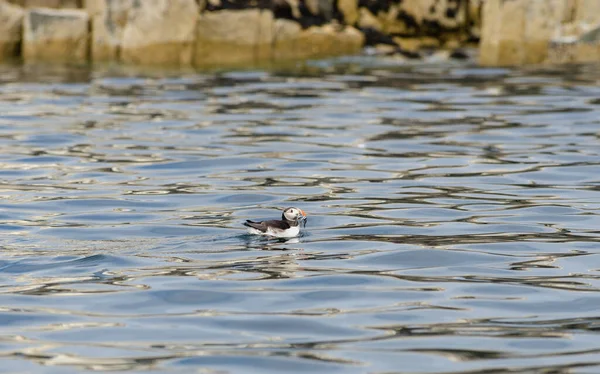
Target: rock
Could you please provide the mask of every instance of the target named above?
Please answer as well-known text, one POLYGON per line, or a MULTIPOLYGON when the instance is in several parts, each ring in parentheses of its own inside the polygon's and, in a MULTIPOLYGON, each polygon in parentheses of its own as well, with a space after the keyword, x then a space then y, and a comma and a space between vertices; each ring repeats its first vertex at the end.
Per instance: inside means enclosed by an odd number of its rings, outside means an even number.
POLYGON ((360 30, 362 31, 364 38, 364 44, 367 46, 372 46, 380 44, 385 44, 394 46, 398 46, 397 42, 389 35, 375 29, 371 28, 364 28, 360 30))
POLYGON ((471 56, 467 50, 461 48, 457 48, 457 49, 451 51, 449 57, 452 59, 463 60, 467 60, 471 58, 471 56))
POLYGON ((394 37, 394 40, 398 46, 405 50, 415 52, 421 49, 426 48, 440 48, 440 42, 437 38, 429 37, 394 37))
POLYGON ((551 42, 549 48, 547 62, 551 64, 585 63, 600 62, 600 43, 561 42, 551 42))
POLYGON ((527 4, 525 19, 523 51, 522 55, 523 61, 519 63, 530 64, 535 64, 543 62, 547 59, 549 43, 559 28, 565 16, 565 10, 568 5, 568 1, 562 0, 545 0, 543 1, 529 1, 527 4))
MULTIPOLYGON (((447 41, 443 44, 443 48, 449 50, 453 50, 458 49, 460 48, 462 44, 457 40, 453 39, 447 41)), ((440 42, 436 39, 435 39, 431 42, 435 41, 440 42)), ((431 47, 435 47, 436 46, 432 44, 431 47)))
POLYGON ((469 36, 474 39, 479 40, 481 35, 481 23, 482 25, 481 16, 483 4, 484 0, 471 0, 468 2, 467 17, 467 24, 469 31, 469 36))
POLYGON ((598 25, 590 31, 583 33, 579 39, 580 42, 591 43, 596 43, 600 42, 600 25, 598 25))
POLYGON ((383 25, 379 18, 377 17, 367 9, 363 7, 359 8, 358 23, 359 28, 364 29, 371 29, 376 30, 382 32, 383 30, 383 25))
POLYGON ((28 8, 44 7, 47 8, 72 8, 74 9, 82 7, 82 0, 10 0, 10 2, 23 7, 28 8))
POLYGON ((560 34, 550 43, 547 62, 554 64, 600 62, 600 22, 594 28, 585 22, 578 21, 565 24, 562 28, 560 34))
POLYGON ((288 18, 290 17, 298 20, 302 17, 302 13, 301 13, 299 0, 283 0, 274 3, 275 9, 278 13, 283 14, 289 12, 288 18))
POLYGON ((127 21, 129 11, 133 5, 133 0, 87 0, 85 6, 91 18, 91 57, 92 61, 102 61, 119 60, 123 39, 124 31, 127 21))
POLYGON ((541 63, 547 59, 549 42, 569 13, 569 0, 546 0, 542 1, 520 0, 505 1, 501 0, 488 0, 483 4, 482 25, 482 32, 480 46, 480 64, 485 65, 518 65, 526 63, 541 63))
POLYGON ((199 6, 195 0, 156 0, 148 1, 134 0, 131 7, 127 13, 127 18, 123 33, 121 48, 121 60, 126 63, 173 65, 189 65, 192 61, 196 25, 199 15, 199 6))
POLYGON ((296 55, 297 44, 299 37, 302 32, 302 26, 297 22, 285 19, 274 19, 274 26, 273 53, 273 58, 279 60, 286 60, 295 59, 292 56, 296 55))
MULTIPOLYGON (((506 5, 502 4, 502 0, 489 0, 483 4, 482 13, 482 30, 480 46, 479 48, 480 52, 479 63, 483 65, 492 65, 505 63, 499 57, 501 46, 501 38, 503 43, 502 47, 506 49, 518 48, 518 44, 520 44, 520 36, 523 31, 523 19, 518 16, 525 13, 519 9, 522 5, 521 0, 509 3, 506 5), (499 35, 503 27, 502 22, 506 15, 511 16, 511 11, 517 15, 516 18, 511 18, 516 28, 515 32, 508 35, 499 35)), ((521 58, 514 56, 513 60, 521 60, 521 58)), ((510 31, 510 27, 505 27, 510 31)), ((508 63, 512 60, 508 58, 508 63)), ((519 51, 517 50, 514 55, 519 51)))
POLYGON ((386 33, 390 34, 423 36, 424 35, 439 36, 439 34, 457 32, 464 29, 467 21, 467 1, 447 0, 405 0, 396 2, 368 2, 366 7, 378 20, 381 25, 381 30, 386 33))
POLYGON ((564 23, 549 45, 548 57, 547 62, 555 64, 560 63, 588 63, 600 61, 600 1, 594 0, 572 0, 574 3, 573 18, 564 23))
POLYGON ((358 6, 358 0, 338 0, 337 6, 339 10, 343 16, 343 20, 345 24, 350 25, 355 25, 359 19, 358 6))
POLYGON ((393 45, 385 44, 376 44, 374 47, 374 52, 370 53, 373 55, 381 56, 392 55, 397 51, 398 47, 393 45))
POLYGON ((558 33, 554 36, 553 41, 562 42, 573 42, 578 41, 579 37, 591 30, 590 25, 584 22, 577 22, 573 21, 562 24, 560 29, 558 33))
POLYGON ((273 55, 275 59, 279 60, 300 59, 312 58, 347 54, 351 54, 359 52, 364 44, 364 37, 362 33, 353 27, 349 26, 341 28, 331 24, 323 26, 314 26, 307 29, 302 29, 292 23, 293 21, 277 19, 275 22, 275 39, 273 55))
POLYGON ((600 0, 546 0, 542 1, 532 0, 485 0, 483 7, 482 31, 480 47, 480 63, 484 65, 513 65, 547 63, 600 62, 600 0))
POLYGON ((575 17, 574 21, 578 22, 582 22, 586 23, 590 25, 594 25, 600 23, 600 1, 596 0, 575 0, 575 17))
POLYGON ((363 53, 370 56, 378 56, 391 57, 399 61, 405 61, 411 59, 420 59, 423 57, 421 53, 413 51, 406 50, 400 47, 392 45, 386 44, 378 44, 378 45, 367 47, 363 49, 363 53))
POLYGON ((314 15, 318 15, 320 10, 319 7, 320 0, 304 0, 305 4, 310 13, 314 15))
POLYGON ((480 64, 485 65, 509 65, 519 64, 524 60, 523 39, 525 23, 526 5, 527 0, 518 0, 507 2, 500 0, 489 0, 484 3, 482 18, 482 32, 480 46, 480 64))
POLYGON ((324 25, 332 20, 334 11, 334 0, 278 0, 268 1, 264 0, 253 3, 245 0, 246 5, 245 8, 247 9, 256 7, 271 10, 274 14, 275 18, 293 20, 301 24, 302 28, 306 28, 317 25, 324 25))
POLYGON ((0 61, 17 57, 19 51, 22 38, 22 29, 24 10, 18 6, 10 4, 4 0, 0 0, 0 61))
POLYGON ((332 0, 304 0, 304 4, 311 14, 322 17, 326 21, 330 21, 332 18, 334 5, 332 0))
MULTIPOLYGON (((408 0, 402 2, 398 7, 397 16, 408 26, 413 22, 421 28, 433 27, 442 29, 455 30, 465 25, 467 13, 466 1, 446 0, 408 0)), ((394 13, 393 9, 390 13, 394 13)))
POLYGON ((269 10, 255 9, 241 10, 222 10, 202 13, 198 20, 196 32, 195 51, 193 61, 195 66, 203 66, 221 64, 231 64, 253 62, 270 59, 274 37, 273 31, 275 27, 273 13, 269 10))
POLYGON ((82 10, 66 9, 35 8, 28 10, 25 14, 23 32, 23 57, 25 61, 41 60, 70 63, 82 63, 88 61, 89 18, 87 12, 82 10))

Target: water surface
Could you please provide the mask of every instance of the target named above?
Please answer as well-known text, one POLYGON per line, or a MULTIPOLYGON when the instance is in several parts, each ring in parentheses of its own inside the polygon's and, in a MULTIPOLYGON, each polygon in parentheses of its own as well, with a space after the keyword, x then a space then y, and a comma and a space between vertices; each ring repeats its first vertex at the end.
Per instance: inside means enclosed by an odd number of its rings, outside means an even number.
POLYGON ((0 67, 0 364, 3 371, 65 373, 92 371, 202 373, 509 373, 600 373, 600 244, 600 67, 583 66, 516 70, 479 68, 457 63, 400 65, 382 60, 348 60, 304 65, 296 69, 208 73, 0 67), (241 222, 246 219, 276 218, 286 206, 298 206, 310 214, 306 234, 290 241, 264 240, 245 235, 241 222))

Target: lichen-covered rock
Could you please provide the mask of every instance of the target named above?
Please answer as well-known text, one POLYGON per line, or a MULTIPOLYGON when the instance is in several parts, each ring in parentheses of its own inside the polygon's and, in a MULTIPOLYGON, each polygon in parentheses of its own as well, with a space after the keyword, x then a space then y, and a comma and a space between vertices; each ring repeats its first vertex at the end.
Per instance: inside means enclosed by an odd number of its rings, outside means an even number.
POLYGON ((128 13, 133 4, 133 0, 86 0, 85 6, 91 18, 91 57, 93 61, 103 61, 116 60, 120 59, 120 55, 124 32, 127 21, 128 13))
POLYGON ((196 34, 194 64, 198 66, 203 66, 219 64, 232 64, 244 62, 253 62, 270 59, 274 37, 274 17, 270 10, 254 9, 241 10, 226 10, 203 12, 198 20, 196 34))
POLYGON ((121 58, 123 62, 129 63, 152 64, 187 65, 191 63, 192 59, 196 25, 199 15, 199 4, 194 0, 134 0, 128 13, 121 46, 121 58))
MULTIPOLYGON (((465 27, 467 16, 467 1, 461 0, 408 0, 396 1, 371 1, 361 2, 361 18, 371 18, 364 10, 368 10, 370 14, 376 17, 380 25, 380 30, 388 34, 397 35, 412 35, 416 36, 433 35, 459 31, 465 27)), ((373 22, 372 20, 362 22, 373 22)))
POLYGON ((416 53, 422 49, 438 48, 442 46, 453 49, 467 41, 474 39, 469 26, 470 22, 479 24, 479 19, 471 19, 469 12, 471 2, 476 2, 481 0, 466 1, 462 0, 396 0, 392 1, 360 1, 359 5, 357 25, 366 36, 367 45, 374 46, 381 44, 397 46, 402 52, 416 53))
POLYGON ((465 25, 468 8, 467 7, 467 1, 455 0, 408 0, 401 3, 399 15, 402 19, 402 13, 406 13, 406 17, 412 17, 417 24, 427 32, 433 31, 435 29, 457 30, 465 25), (429 27, 433 30, 428 30, 429 27))
POLYGON ((88 58, 89 20, 88 13, 82 10, 68 9, 33 8, 28 10, 25 14, 23 29, 23 57, 25 61, 34 61, 39 60, 72 63, 79 63, 86 62, 88 58))
POLYGON ((24 11, 21 7, 10 4, 4 0, 0 0, 0 61, 16 57, 18 53, 22 37, 22 26, 24 11))

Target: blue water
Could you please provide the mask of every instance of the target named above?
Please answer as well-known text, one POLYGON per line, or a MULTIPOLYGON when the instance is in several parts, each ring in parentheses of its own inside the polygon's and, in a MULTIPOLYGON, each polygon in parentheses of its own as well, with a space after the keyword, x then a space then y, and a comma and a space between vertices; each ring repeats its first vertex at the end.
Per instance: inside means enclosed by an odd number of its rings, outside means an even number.
POLYGON ((599 373, 600 363, 600 66, 524 69, 488 69, 455 63, 400 65, 383 59, 329 61, 270 71, 205 72, 65 69, 0 65, 0 372, 66 373, 89 371, 199 373, 599 373), (310 218, 303 236, 288 241, 262 239, 246 235, 241 224, 245 219, 277 218, 288 205, 306 210, 310 218))

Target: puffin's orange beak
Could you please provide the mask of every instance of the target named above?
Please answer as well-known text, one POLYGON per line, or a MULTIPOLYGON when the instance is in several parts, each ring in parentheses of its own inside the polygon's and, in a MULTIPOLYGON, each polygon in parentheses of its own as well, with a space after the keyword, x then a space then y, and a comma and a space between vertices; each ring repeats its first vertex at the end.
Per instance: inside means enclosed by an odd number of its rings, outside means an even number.
POLYGON ((306 219, 307 215, 302 209, 299 209, 299 210, 302 215, 304 219, 305 217, 306 219))

